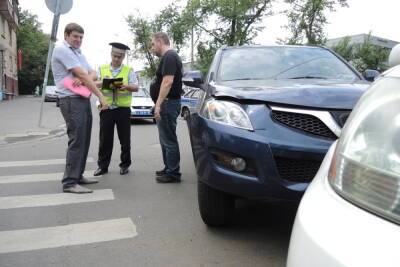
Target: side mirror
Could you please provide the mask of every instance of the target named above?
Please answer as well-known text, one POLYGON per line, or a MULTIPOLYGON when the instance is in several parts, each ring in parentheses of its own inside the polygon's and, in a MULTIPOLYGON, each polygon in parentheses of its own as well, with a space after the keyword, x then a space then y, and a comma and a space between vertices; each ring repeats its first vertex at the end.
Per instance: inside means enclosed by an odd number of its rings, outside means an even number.
POLYGON ((364 73, 364 78, 368 81, 372 82, 380 75, 379 71, 375 70, 367 69, 364 73))
POLYGON ((186 86, 197 88, 201 88, 201 86, 203 83, 203 76, 201 72, 199 71, 188 71, 183 74, 182 81, 186 86))

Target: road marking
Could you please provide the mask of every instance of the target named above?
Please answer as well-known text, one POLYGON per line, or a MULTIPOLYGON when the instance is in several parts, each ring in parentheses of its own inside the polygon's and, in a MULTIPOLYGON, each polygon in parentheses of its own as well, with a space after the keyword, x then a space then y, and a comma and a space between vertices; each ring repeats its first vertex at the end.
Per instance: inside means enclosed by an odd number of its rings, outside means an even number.
MULTIPOLYGON (((0 176, 0 184, 21 183, 30 182, 34 182, 55 181, 59 181, 61 182, 63 175, 63 173, 48 173, 44 174, 38 174, 22 175, 4 176, 0 176)), ((91 170, 84 173, 84 177, 91 178, 95 177, 93 176, 94 170, 91 170)))
POLYGON ((131 238, 137 236, 136 226, 133 223, 130 218, 120 218, 122 219, 105 220, 85 223, 73 224, 63 226, 7 231, 0 231, 0 253, 6 253, 26 251, 61 247, 94 243, 116 240, 131 238))
MULTIPOLYGON (((48 160, 44 160, 24 161, 10 161, 0 162, 0 168, 3 167, 11 167, 30 166, 37 166, 50 165, 65 164, 67 160, 63 159, 49 159, 48 160)), ((94 162, 94 159, 90 157, 88 157, 86 162, 89 163, 90 163, 94 162)))
POLYGON ((30 195, 16 196, 0 197, 0 210, 3 209, 24 208, 31 207, 54 206, 61 205, 91 202, 109 200, 114 200, 114 195, 111 189, 104 189, 102 190, 94 190, 93 193, 85 194, 60 193, 58 194, 48 194, 30 195))

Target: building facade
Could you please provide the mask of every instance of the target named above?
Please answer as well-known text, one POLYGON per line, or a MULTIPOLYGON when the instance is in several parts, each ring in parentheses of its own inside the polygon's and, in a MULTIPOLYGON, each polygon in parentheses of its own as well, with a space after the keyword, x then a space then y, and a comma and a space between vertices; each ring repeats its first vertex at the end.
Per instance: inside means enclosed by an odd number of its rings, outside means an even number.
POLYGON ((18 26, 18 0, 0 0, 0 90, 1 94, 0 99, 5 99, 9 100, 12 99, 19 94, 18 86, 17 49, 17 37, 16 33, 18 26))
MULTIPOLYGON (((370 36, 370 41, 373 45, 390 50, 396 45, 399 43, 399 42, 371 35, 370 36)), ((369 35, 367 34, 357 34, 359 35, 354 35, 348 36, 350 40, 349 39, 350 44, 362 44, 368 39, 369 35)), ((347 37, 339 37, 341 38, 328 39, 325 45, 328 47, 333 47, 337 45, 343 40, 347 37)))

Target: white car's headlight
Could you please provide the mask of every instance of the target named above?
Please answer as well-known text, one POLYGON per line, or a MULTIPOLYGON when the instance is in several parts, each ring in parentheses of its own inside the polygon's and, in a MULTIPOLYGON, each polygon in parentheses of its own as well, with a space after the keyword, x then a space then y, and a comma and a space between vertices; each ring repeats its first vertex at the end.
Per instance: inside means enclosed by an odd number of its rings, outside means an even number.
POLYGON ((394 78, 383 78, 373 85, 365 94, 359 102, 348 120, 337 147, 331 165, 329 173, 329 180, 334 189, 346 199, 370 211, 395 222, 400 223, 400 92, 400 79, 394 78))
POLYGON ((212 99, 206 102, 204 108, 202 109, 201 114, 208 119, 212 120, 216 122, 240 128, 249 130, 253 130, 253 128, 249 118, 247 114, 240 105, 232 102, 212 99))

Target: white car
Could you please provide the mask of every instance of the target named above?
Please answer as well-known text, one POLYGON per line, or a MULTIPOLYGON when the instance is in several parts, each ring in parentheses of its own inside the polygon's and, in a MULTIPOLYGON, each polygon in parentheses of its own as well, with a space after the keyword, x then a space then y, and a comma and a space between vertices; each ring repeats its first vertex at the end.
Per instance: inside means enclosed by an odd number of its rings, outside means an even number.
POLYGON ((326 156, 316 176, 306 192, 300 204, 291 236, 287 263, 287 267, 400 267, 399 249, 400 245, 400 86, 400 65, 382 74, 362 97, 350 116, 344 128, 339 141, 333 144, 326 156))
POLYGON ((154 107, 154 103, 151 98, 149 92, 144 88, 139 88, 138 92, 133 92, 132 94, 131 111, 131 119, 152 119, 154 123, 156 123, 153 112, 154 107))
POLYGON ((45 97, 45 102, 57 102, 58 98, 58 96, 56 92, 56 86, 46 86, 45 97))

